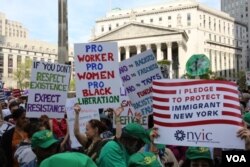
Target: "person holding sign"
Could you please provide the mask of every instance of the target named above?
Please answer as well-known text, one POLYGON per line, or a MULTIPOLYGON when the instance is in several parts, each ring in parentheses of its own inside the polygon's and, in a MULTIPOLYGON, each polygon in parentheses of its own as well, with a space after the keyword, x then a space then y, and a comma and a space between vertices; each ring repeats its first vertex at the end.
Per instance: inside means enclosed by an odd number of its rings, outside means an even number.
POLYGON ((118 139, 114 139, 113 141, 109 141, 102 149, 99 157, 97 161, 97 165, 100 167, 127 167, 128 165, 129 157, 133 154, 137 152, 147 143, 147 144, 151 143, 153 136, 157 136, 154 131, 149 134, 149 132, 144 129, 140 124, 136 123, 131 123, 127 125, 122 129, 121 137, 118 139))
POLYGON ((79 117, 81 109, 79 105, 77 103, 74 107, 75 115, 74 132, 75 136, 80 144, 84 147, 85 151, 85 155, 86 154, 94 160, 95 160, 97 155, 98 149, 97 151, 99 143, 101 143, 102 139, 101 140, 101 135, 107 128, 101 121, 94 119, 91 120, 87 123, 86 128, 86 134, 82 134, 80 133, 79 124, 79 117))

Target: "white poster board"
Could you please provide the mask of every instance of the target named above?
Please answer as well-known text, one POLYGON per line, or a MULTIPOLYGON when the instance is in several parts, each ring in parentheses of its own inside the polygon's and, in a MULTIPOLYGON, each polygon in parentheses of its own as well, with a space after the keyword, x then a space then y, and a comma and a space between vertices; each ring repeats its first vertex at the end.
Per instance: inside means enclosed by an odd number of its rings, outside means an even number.
POLYGON ((118 107, 120 104, 119 89, 120 91, 120 81, 118 67, 119 69, 118 60, 118 50, 117 43, 111 42, 113 43, 97 43, 75 44, 74 47, 75 56, 76 86, 76 95, 78 103, 86 109, 99 108, 118 107))
POLYGON ((147 115, 151 113, 152 113, 152 81, 162 79, 162 74, 157 64, 156 59, 151 49, 139 54, 134 56, 128 59, 121 62, 119 66, 120 66, 119 70, 122 81, 126 91, 127 92, 129 97, 132 102, 132 105, 137 112, 141 112, 142 115, 147 115))
POLYGON ((70 74, 70 65, 57 64, 46 62, 33 61, 32 68, 29 93, 26 116, 29 117, 39 118, 42 115, 46 115, 50 118, 63 118, 65 111, 65 107, 67 96, 68 87, 70 74))
MULTIPOLYGON (((71 143, 71 147, 74 148, 81 147, 81 145, 77 140, 74 134, 74 123, 75 119, 74 104, 76 104, 77 101, 76 98, 69 98, 71 99, 67 99, 66 106, 67 115, 68 119, 67 118, 68 124, 70 137, 71 143)), ((80 132, 84 134, 86 130, 86 125, 89 120, 94 119, 100 119, 99 114, 99 112, 95 110, 81 110, 79 117, 79 126, 80 132)))
MULTIPOLYGON (((130 123, 132 123, 136 121, 135 116, 135 112, 136 112, 132 106, 132 104, 128 96, 127 97, 127 93, 123 87, 121 87, 120 97, 121 101, 121 105, 124 109, 125 110, 121 113, 120 118, 121 121, 120 122, 121 126, 123 127, 130 123)), ((140 122, 140 123, 143 127, 147 128, 148 124, 148 119, 147 115, 142 115, 140 122)), ((114 129, 116 127, 115 124, 115 120, 113 120, 114 129)))
POLYGON ((244 141, 237 137, 237 131, 243 126, 242 121, 237 87, 235 83, 227 81, 207 80, 162 80, 153 82, 153 98, 154 120, 154 125, 159 128, 159 133, 160 137, 155 140, 156 143, 171 145, 190 146, 216 147, 217 148, 227 148, 244 149, 244 141))

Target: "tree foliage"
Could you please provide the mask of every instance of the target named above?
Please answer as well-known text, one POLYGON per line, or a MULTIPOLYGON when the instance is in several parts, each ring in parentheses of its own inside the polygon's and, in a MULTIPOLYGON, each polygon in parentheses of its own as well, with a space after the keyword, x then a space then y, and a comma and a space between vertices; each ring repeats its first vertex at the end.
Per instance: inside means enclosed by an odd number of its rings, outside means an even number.
POLYGON ((13 74, 14 76, 14 80, 18 81, 17 82, 17 88, 21 89, 21 90, 25 89, 29 87, 29 83, 31 74, 32 60, 30 59, 26 59, 25 63, 22 63, 17 65, 17 69, 15 70, 13 74))

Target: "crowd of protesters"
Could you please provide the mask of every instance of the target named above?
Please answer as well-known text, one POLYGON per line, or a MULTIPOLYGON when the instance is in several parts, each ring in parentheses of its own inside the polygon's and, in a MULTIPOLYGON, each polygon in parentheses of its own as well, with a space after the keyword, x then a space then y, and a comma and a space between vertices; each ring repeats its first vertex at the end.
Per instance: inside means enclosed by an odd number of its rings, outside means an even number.
MULTIPOLYGON (((81 145, 79 148, 71 148, 71 143, 67 121, 67 115, 62 119, 48 118, 48 116, 44 115, 37 119, 30 119, 26 117, 25 104, 27 99, 24 101, 20 98, 9 97, 5 104, 0 105, 0 167, 57 167, 68 167, 72 166, 85 167, 175 167, 205 167, 220 166, 221 160, 221 153, 223 149, 199 147, 187 147, 175 145, 162 145, 154 143, 154 139, 158 137, 158 132, 153 123, 153 115, 148 115, 148 129, 145 129, 140 123, 141 114, 136 114, 136 122, 128 124, 122 129, 120 116, 123 111, 122 107, 115 109, 108 109, 100 114, 100 120, 95 119, 89 120, 86 124, 86 132, 81 134, 80 129, 79 118, 81 110, 80 106, 76 104, 74 108, 75 113, 74 132, 76 138, 81 145), (113 129, 112 121, 117 126, 113 129)), ((250 114, 248 111, 250 105, 249 101, 250 97, 249 93, 242 93, 241 97, 242 117, 246 126, 240 129, 236 135, 244 140, 246 144, 246 150, 250 150, 250 130, 247 129, 250 127, 250 114)))

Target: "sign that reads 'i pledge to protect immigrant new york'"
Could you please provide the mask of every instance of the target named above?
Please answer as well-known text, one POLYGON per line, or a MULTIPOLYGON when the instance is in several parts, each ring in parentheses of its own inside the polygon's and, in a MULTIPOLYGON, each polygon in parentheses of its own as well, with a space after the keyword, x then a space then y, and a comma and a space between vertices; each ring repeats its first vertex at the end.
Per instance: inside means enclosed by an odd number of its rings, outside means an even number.
POLYGON ((29 95, 28 99, 27 112, 27 117, 34 117, 38 118, 42 115, 48 115, 49 118, 63 118, 65 113, 65 107, 67 96, 70 72, 71 72, 69 65, 57 64, 45 62, 34 61, 32 65, 32 70, 31 75, 29 95))
POLYGON ((227 81, 209 80, 161 80, 153 82, 153 97, 154 119, 154 125, 159 128, 160 137, 156 139, 156 143, 173 145, 192 146, 212 147, 219 148, 227 148, 244 149, 244 141, 237 137, 237 131, 243 126, 238 95, 237 85, 235 83, 227 81))
POLYGON ((120 104, 120 96, 119 98, 120 90, 120 81, 118 69, 118 50, 117 43, 88 43, 84 44, 75 44, 74 48, 75 56, 76 86, 76 90, 77 102, 81 105, 86 109, 97 108, 114 107, 118 107, 120 104))

